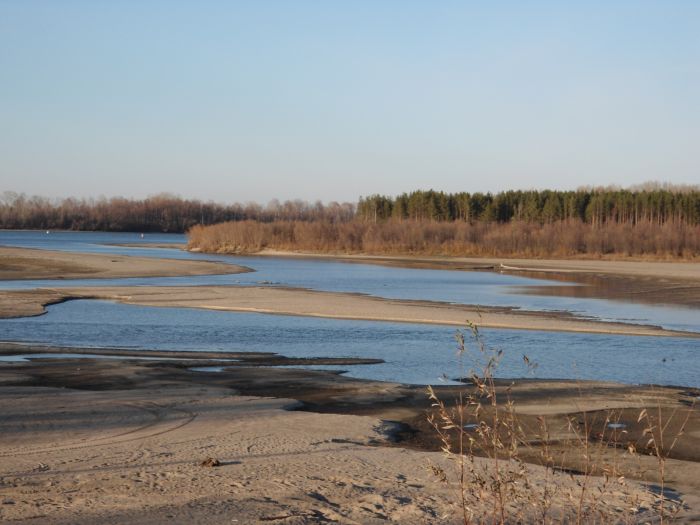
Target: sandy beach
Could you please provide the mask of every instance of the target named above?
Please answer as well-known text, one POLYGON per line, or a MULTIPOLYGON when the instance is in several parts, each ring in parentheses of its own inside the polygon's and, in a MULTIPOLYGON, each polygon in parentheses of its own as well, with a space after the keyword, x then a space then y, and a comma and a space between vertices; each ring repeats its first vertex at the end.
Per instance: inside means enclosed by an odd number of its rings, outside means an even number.
MULTIPOLYGON (((0 365, 3 431, 0 435, 1 470, 0 475, 0 520, 15 523, 280 523, 460 523, 454 482, 440 483, 429 467, 443 467, 454 481, 454 463, 445 459, 430 439, 406 441, 399 432, 412 417, 424 419, 427 399, 423 388, 352 380, 326 372, 236 367, 219 374, 192 372, 183 363, 122 360, 64 359, 0 365), (208 457, 218 460, 218 467, 200 466, 208 457)), ((584 393, 574 394, 577 386, 570 382, 525 383, 517 395, 524 416, 545 406, 553 423, 569 412, 638 406, 645 402, 676 404, 679 391, 672 389, 642 389, 602 383, 577 385, 584 393)), ((641 521, 655 497, 635 481, 605 483, 603 478, 593 478, 588 487, 592 494, 603 491, 606 497, 592 500, 592 511, 613 515, 635 503, 641 521)), ((525 466, 532 487, 550 483, 553 513, 572 511, 580 481, 566 473, 547 473, 541 466, 525 466)), ((695 462, 677 458, 667 480, 694 504, 699 472, 695 462)), ((469 505, 477 515, 489 511, 490 499, 470 498, 469 505)), ((688 521, 697 515, 691 506, 683 514, 688 521)))
MULTIPOLYGON (((99 278, 140 277, 162 277, 182 275, 208 275, 251 271, 247 267, 206 261, 191 261, 63 252, 0 247, 0 279, 52 279, 86 278, 95 279, 96 286, 25 291, 0 291, 0 318, 40 315, 46 306, 77 298, 103 299, 149 306, 181 307, 346 319, 356 319, 463 326, 468 320, 481 327, 630 335, 698 336, 690 333, 664 330, 659 327, 597 321, 557 312, 536 312, 476 305, 466 306, 435 302, 389 300, 348 293, 335 293, 280 287, 98 287, 99 278)), ((588 286, 548 286, 522 287, 522 293, 616 298, 631 301, 693 305, 700 304, 700 263, 682 263, 607 261, 530 261, 517 259, 498 262, 494 259, 422 258, 417 259, 356 256, 339 259, 381 264, 425 266, 467 270, 502 269, 534 277, 584 284, 588 286)), ((308 253, 290 256, 309 257, 308 253)))

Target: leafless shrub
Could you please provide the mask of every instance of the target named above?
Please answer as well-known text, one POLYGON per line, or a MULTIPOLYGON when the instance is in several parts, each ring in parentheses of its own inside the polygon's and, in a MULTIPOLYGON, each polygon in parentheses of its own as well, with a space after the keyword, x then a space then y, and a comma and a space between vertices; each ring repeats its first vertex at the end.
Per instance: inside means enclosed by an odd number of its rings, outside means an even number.
MULTIPOLYGON (((569 438, 564 456, 555 459, 548 420, 542 416, 537 417, 537 429, 524 429, 511 396, 514 383, 499 385, 494 377, 503 353, 486 346, 476 326, 469 323, 470 345, 461 331, 457 333, 461 369, 466 358, 476 365, 467 375, 468 382, 451 405, 442 400, 432 387, 427 388, 433 406, 428 417, 444 453, 455 465, 454 472, 432 465, 432 470, 439 482, 453 482, 458 492, 456 498, 464 524, 479 523, 638 523, 642 509, 644 520, 652 519, 661 523, 672 520, 683 505, 677 501, 668 502, 665 498, 666 459, 682 435, 689 417, 689 411, 672 437, 668 439, 669 422, 677 417, 675 410, 664 418, 660 405, 654 413, 642 408, 638 415, 638 422, 644 422, 644 444, 630 440, 619 411, 586 412, 568 417, 569 438), (660 492, 644 491, 640 485, 628 490, 625 468, 620 459, 625 453, 638 460, 644 452, 656 458, 660 492), (525 463, 525 457, 541 466, 536 477, 525 463)), ((531 370, 535 365, 524 356, 525 365, 531 370)))
POLYGON ((188 231, 189 248, 210 252, 231 253, 253 253, 265 248, 277 250, 343 254, 358 253, 381 255, 421 255, 531 257, 627 257, 658 259, 692 259, 700 256, 700 227, 684 224, 644 222, 635 224, 611 223, 596 226, 580 221, 562 221, 542 224, 530 222, 514 221, 509 223, 404 221, 391 220, 379 223, 357 221, 334 222, 322 221, 278 221, 267 223, 252 221, 234 221, 208 226, 195 226, 188 231))

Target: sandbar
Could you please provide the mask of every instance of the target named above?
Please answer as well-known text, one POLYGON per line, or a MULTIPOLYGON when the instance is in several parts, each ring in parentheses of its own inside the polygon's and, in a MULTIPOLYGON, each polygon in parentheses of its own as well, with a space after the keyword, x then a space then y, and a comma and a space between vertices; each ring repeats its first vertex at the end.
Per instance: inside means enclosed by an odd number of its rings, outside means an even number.
POLYGON ((0 247, 0 280, 76 279, 127 278, 132 277, 161 277, 232 274, 252 271, 248 268, 219 262, 170 259, 160 259, 144 257, 67 252, 24 248, 0 247))
POLYGON ((44 305, 75 299, 98 299, 145 306, 193 308, 224 311, 303 316, 325 318, 428 324, 463 327, 470 321, 481 328, 492 328, 647 336, 700 337, 698 333, 663 329, 658 326, 599 321, 578 317, 566 312, 539 312, 497 307, 470 306, 427 301, 393 300, 358 294, 316 291, 304 289, 258 286, 193 286, 189 287, 157 286, 92 287, 42 289, 23 291, 0 291, 0 316, 38 315, 44 311, 44 305))

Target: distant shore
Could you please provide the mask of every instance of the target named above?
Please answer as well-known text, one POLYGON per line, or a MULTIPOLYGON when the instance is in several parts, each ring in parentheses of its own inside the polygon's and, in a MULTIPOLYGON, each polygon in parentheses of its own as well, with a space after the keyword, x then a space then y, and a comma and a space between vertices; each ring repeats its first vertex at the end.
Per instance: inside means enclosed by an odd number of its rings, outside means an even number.
MULTIPOLYGON (((521 293, 611 299, 650 304, 664 304, 700 308, 700 262, 645 260, 617 256, 609 259, 588 257, 552 259, 487 257, 428 256, 412 255, 326 254, 265 249, 259 252, 231 254, 242 258, 250 257, 302 258, 420 269, 437 269, 467 271, 488 271, 561 282, 559 286, 530 286, 521 288, 521 293)), ((128 244, 124 246, 166 248, 187 250, 186 244, 165 245, 156 243, 128 244)))
POLYGON ((282 256, 297 257, 327 258, 373 262, 379 264, 405 265, 413 267, 424 265, 431 265, 435 268, 470 270, 484 268, 526 270, 557 273, 564 272, 584 273, 588 272, 649 277, 677 277, 700 281, 700 262, 672 261, 646 261, 617 259, 583 258, 566 258, 556 259, 488 257, 424 256, 399 255, 395 256, 358 254, 353 255, 333 254, 319 254, 266 249, 250 255, 278 257, 282 256))

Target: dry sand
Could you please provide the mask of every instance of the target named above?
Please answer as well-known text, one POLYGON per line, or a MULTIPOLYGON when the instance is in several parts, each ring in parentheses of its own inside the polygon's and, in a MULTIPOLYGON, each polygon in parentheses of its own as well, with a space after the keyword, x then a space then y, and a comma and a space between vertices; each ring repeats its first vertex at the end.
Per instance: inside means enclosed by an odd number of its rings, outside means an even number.
POLYGON ((142 257, 80 253, 20 248, 0 247, 0 280, 55 279, 87 279, 141 277, 168 277, 175 276, 229 274, 251 271, 244 267, 216 262, 167 259, 158 259, 142 257))
POLYGON ((440 515, 453 513, 449 490, 436 485, 426 470, 430 454, 410 453, 365 446, 372 441, 383 439, 377 420, 366 417, 321 415, 283 410, 294 401, 231 396, 230 390, 202 387, 100 392, 67 391, 63 389, 2 388, 3 399, 13 407, 2 416, 22 420, 4 431, 0 440, 3 488, 0 521, 24 523, 252 523, 267 521, 278 523, 315 523, 329 521, 349 523, 412 522, 441 523, 440 515), (198 465, 209 456, 217 459, 222 465, 209 468, 198 465))
MULTIPOLYGON (((400 523, 460 523, 455 485, 439 483, 428 466, 441 466, 454 479, 454 465, 440 454, 385 445, 392 426, 371 415, 323 414, 286 410, 296 403, 290 399, 235 395, 236 379, 252 373, 261 389, 266 381, 252 369, 243 368, 231 376, 190 372, 164 362, 66 360, 0 366, 0 416, 3 428, 0 438, 0 518, 3 522, 75 524, 104 523, 265 523, 304 524, 331 522, 347 524, 400 523), (221 462, 217 467, 199 466, 209 456, 221 462)), ((271 370, 268 375, 294 388, 291 376, 305 377, 307 386, 328 402, 334 395, 322 387, 334 388, 339 404, 354 392, 366 392, 354 402, 371 407, 402 392, 400 385, 347 381, 348 389, 329 373, 271 370)), ((636 499, 646 507, 655 499, 636 483, 602 485, 602 478, 594 478, 587 487, 597 508, 615 515, 617 509, 628 509, 636 499)), ((525 466, 533 492, 546 484, 552 489, 553 514, 574 510, 581 479, 561 473, 548 480, 542 467, 525 466)), ((492 500, 468 496, 469 505, 480 518, 491 508, 492 500)), ((487 461, 476 459, 477 468, 486 468, 487 461)))

